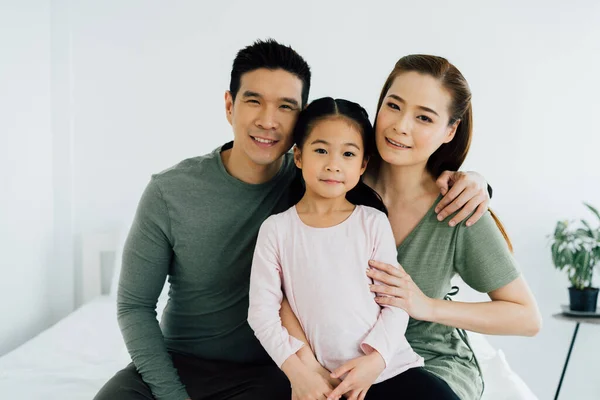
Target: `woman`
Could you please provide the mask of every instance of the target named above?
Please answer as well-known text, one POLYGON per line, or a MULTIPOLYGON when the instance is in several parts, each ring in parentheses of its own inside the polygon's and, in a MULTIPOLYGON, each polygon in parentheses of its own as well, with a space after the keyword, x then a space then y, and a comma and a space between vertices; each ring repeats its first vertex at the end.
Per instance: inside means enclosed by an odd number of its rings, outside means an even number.
MULTIPOLYGON (((380 158, 371 160, 364 181, 380 194, 388 211, 398 250, 398 261, 402 268, 372 261, 367 276, 386 285, 371 285, 372 291, 380 296, 375 299, 381 306, 390 305, 404 309, 412 317, 405 335, 413 349, 425 359, 425 367, 438 385, 442 381, 439 398, 480 399, 484 387, 475 357, 459 330, 467 330, 488 334, 533 336, 540 330, 541 320, 538 308, 528 286, 518 271, 507 235, 499 222, 491 212, 486 212, 478 223, 440 224, 435 214, 442 207, 436 182, 443 170, 458 170, 467 155, 472 135, 472 114, 470 89, 462 74, 444 58, 424 55, 411 55, 400 59, 387 79, 380 96, 375 120, 376 142, 380 158), (473 289, 489 294, 491 301, 479 303, 452 302, 443 300, 451 289, 451 279, 456 272, 473 289)), ((287 308, 281 311, 284 324, 295 335, 301 335, 287 308)), ((352 383, 343 380, 328 397, 332 399, 344 394, 352 383)), ((332 377, 340 377, 344 369, 333 371, 332 377)))

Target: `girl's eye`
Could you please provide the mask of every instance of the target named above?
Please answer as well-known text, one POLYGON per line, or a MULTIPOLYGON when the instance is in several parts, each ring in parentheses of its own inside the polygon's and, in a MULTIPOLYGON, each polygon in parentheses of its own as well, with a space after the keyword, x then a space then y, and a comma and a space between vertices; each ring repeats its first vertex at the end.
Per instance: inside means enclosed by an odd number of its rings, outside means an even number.
POLYGON ((321 148, 317 148, 316 150, 315 148, 315 152, 319 154, 327 154, 326 150, 321 148))
POLYGON ((345 152, 344 155, 346 157, 354 157, 355 155, 355 154, 349 151, 347 152, 345 152))
POLYGON ((425 122, 429 122, 429 123, 433 122, 432 119, 424 115, 422 115, 416 118, 420 118, 419 119, 425 122))
POLYGON ((400 110, 399 106, 396 104, 392 102, 389 102, 387 103, 388 107, 389 107, 395 110, 400 110))

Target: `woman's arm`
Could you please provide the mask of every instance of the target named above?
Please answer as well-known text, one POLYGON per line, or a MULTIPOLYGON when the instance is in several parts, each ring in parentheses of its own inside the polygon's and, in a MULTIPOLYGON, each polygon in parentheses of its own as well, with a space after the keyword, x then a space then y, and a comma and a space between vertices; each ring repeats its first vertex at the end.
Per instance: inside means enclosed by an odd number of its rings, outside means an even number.
POLYGON ((527 284, 523 278, 519 277, 512 282, 488 294, 492 301, 480 303, 469 303, 440 300, 434 300, 432 308, 432 322, 438 323, 485 334, 534 336, 540 331, 542 323, 541 316, 535 300, 527 284))
POLYGON ((377 293, 385 294, 393 297, 377 297, 376 301, 380 304, 392 305, 404 309, 412 318, 436 323, 485 334, 535 336, 541 328, 541 317, 535 300, 527 284, 523 278, 519 277, 502 287, 488 293, 492 301, 487 302, 470 303, 432 299, 424 295, 406 272, 391 265, 372 261, 371 265, 374 269, 368 271, 367 275, 371 278, 382 282, 387 285, 374 285, 370 288, 377 293))

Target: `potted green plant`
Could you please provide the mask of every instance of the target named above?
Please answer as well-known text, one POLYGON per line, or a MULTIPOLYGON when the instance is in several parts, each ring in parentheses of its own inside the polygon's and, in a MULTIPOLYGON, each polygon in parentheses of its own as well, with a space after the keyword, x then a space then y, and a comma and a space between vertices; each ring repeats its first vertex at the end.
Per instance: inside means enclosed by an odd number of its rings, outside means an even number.
MULTIPOLYGON (((566 221, 558 221, 554 233, 551 237, 551 249, 553 263, 557 269, 567 272, 571 285, 569 289, 570 309, 574 311, 582 311, 595 312, 597 307, 598 289, 592 286, 592 282, 595 266, 600 264, 600 226, 594 229, 588 222, 582 219, 581 225, 566 221)), ((600 213, 591 205, 584 203, 587 208, 600 220, 600 213)))

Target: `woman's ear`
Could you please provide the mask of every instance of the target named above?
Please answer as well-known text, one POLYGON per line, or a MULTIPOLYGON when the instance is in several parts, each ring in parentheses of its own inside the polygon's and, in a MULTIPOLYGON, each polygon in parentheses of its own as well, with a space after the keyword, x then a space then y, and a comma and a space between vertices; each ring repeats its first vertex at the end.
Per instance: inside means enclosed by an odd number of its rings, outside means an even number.
POLYGON ((300 148, 296 145, 295 145, 293 150, 294 152, 294 161, 297 168, 302 169, 301 154, 301 152, 300 148))
POLYGON ((452 141, 456 133, 458 127, 461 121, 462 120, 458 119, 452 125, 447 128, 447 131, 446 136, 443 143, 448 143, 452 141))

